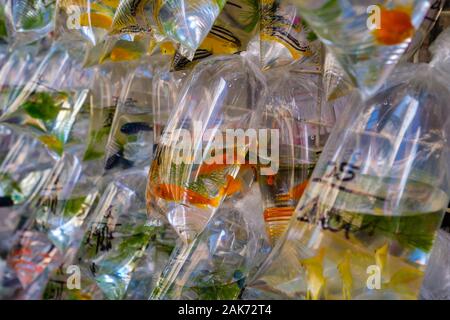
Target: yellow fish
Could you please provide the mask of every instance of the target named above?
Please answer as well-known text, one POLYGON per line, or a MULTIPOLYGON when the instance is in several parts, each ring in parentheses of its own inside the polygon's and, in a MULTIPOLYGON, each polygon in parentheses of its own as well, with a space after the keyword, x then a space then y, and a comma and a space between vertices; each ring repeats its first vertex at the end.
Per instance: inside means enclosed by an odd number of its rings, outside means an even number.
POLYGON ((379 267, 382 273, 386 265, 388 254, 389 246, 388 242, 381 247, 375 250, 375 260, 378 267, 379 267))
POLYGON ((325 253, 325 249, 321 248, 316 256, 306 259, 300 261, 301 265, 306 269, 307 291, 306 299, 318 300, 322 291, 325 290, 326 279, 323 274, 323 261, 325 253))
POLYGON ((421 270, 411 267, 403 267, 396 272, 391 278, 389 282, 387 283, 387 287, 401 294, 405 295, 409 295, 413 294, 415 296, 411 296, 411 299, 416 299, 415 293, 419 290, 424 274, 421 270))
POLYGON ((343 298, 347 300, 351 300, 351 293, 353 285, 353 280, 351 272, 351 266, 350 262, 351 252, 350 250, 347 250, 343 260, 338 264, 337 268, 340 274, 342 281, 343 298))

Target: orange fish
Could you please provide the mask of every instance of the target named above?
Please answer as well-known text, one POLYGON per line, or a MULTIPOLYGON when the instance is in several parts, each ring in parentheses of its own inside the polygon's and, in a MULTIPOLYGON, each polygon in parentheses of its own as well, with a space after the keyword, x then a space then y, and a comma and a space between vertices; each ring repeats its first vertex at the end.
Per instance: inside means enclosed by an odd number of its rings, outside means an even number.
POLYGON ((209 205, 215 207, 219 205, 220 197, 218 197, 211 199, 191 190, 181 187, 177 185, 169 184, 157 184, 153 190, 154 194, 160 198, 170 201, 181 201, 185 200, 192 204, 199 205, 209 205))
POLYGON ((395 45, 399 44, 412 37, 414 33, 414 27, 411 20, 410 10, 404 8, 390 9, 381 8, 381 28, 374 30, 374 35, 376 40, 379 44, 386 45, 395 45))
POLYGON ((273 186, 275 181, 275 175, 271 175, 267 177, 267 184, 271 186, 273 186))
POLYGON ((256 166, 250 164, 244 163, 240 164, 237 160, 237 159, 235 154, 234 157, 231 163, 228 161, 226 153, 222 154, 224 155, 220 155, 215 158, 212 163, 209 164, 205 163, 202 164, 199 169, 198 174, 201 175, 209 174, 213 172, 224 170, 229 167, 235 165, 240 165, 241 168, 252 168, 252 169, 256 166))
POLYGON ((227 183, 225 189, 224 187, 224 191, 225 195, 229 196, 237 192, 242 191, 242 184, 240 180, 238 179, 236 179, 229 175, 227 175, 227 183))
POLYGON ((277 196, 277 200, 281 201, 294 200, 299 200, 304 192, 308 184, 308 180, 306 180, 291 189, 288 194, 282 194, 277 196))

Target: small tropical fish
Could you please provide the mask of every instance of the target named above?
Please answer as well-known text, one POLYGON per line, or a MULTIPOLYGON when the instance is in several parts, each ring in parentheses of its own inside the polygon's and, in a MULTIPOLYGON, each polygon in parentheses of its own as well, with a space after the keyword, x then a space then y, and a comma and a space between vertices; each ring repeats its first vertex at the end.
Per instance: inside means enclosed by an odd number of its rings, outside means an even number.
POLYGON ((301 197, 305 190, 308 185, 308 180, 306 180, 304 181, 293 188, 291 190, 289 193, 292 199, 297 200, 301 197))
POLYGON ((131 122, 123 125, 120 130, 123 133, 129 135, 136 134, 141 131, 151 131, 152 129, 147 123, 143 122, 131 122))
POLYGON ((306 259, 300 261, 301 265, 305 268, 306 272, 307 286, 307 292, 306 299, 318 300, 322 291, 325 290, 326 280, 323 274, 323 261, 325 253, 325 249, 321 248, 316 256, 306 259))
POLYGON ((342 284, 343 298, 349 300, 351 299, 351 293, 353 285, 353 280, 351 272, 351 266, 350 262, 351 252, 350 250, 347 250, 343 260, 337 265, 337 268, 340 274, 342 280, 342 284))
POLYGON ((220 196, 213 199, 211 199, 189 189, 172 184, 157 184, 153 189, 153 194, 160 198, 170 201, 187 201, 192 204, 199 205, 207 205, 215 207, 219 206, 220 196))
POLYGON ((288 194, 285 194, 277 195, 277 200, 280 201, 295 200, 299 200, 304 192, 308 184, 308 180, 306 180, 301 183, 297 185, 290 190, 288 194))
MULTIPOLYGON (((222 154, 224 155, 219 155, 208 162, 211 162, 209 163, 203 163, 200 167, 198 173, 200 175, 209 174, 213 172, 224 170, 229 167, 234 165, 238 165, 239 164, 235 156, 231 163, 229 163, 226 153, 222 154)), ((244 163, 245 164, 241 164, 241 167, 252 166, 244 163)))
POLYGON ((92 27, 104 29, 109 29, 112 25, 112 21, 113 23, 112 17, 109 16, 101 13, 91 12, 85 12, 80 15, 80 21, 79 19, 80 26, 87 27, 92 27))
POLYGON ((242 191, 242 181, 241 183, 240 179, 236 179, 229 175, 227 175, 227 183, 225 189, 224 187, 224 191, 225 195, 229 196, 235 193, 242 191))
POLYGON ((378 43, 382 45, 395 45, 403 43, 407 39, 412 37, 414 33, 414 27, 411 21, 411 10, 407 8, 399 7, 400 8, 391 9, 381 8, 381 24, 380 29, 375 29, 373 32, 375 38, 378 43))
POLYGON ((422 278, 423 278, 424 274, 423 272, 416 268, 410 267, 405 267, 400 269, 396 272, 394 274, 386 285, 389 288, 402 293, 407 294, 413 292, 416 287, 420 286, 422 278))
POLYGON ((14 205, 14 202, 11 196, 0 196, 0 207, 10 207, 14 205))
POLYGON ((380 269, 382 273, 386 265, 389 249, 389 244, 387 243, 381 247, 375 250, 375 260, 378 267, 380 268, 380 269))
POLYGON ((102 57, 100 62, 102 63, 109 58, 112 62, 126 61, 130 61, 139 59, 146 51, 145 45, 137 39, 134 41, 118 40, 107 54, 102 57))
POLYGON ((64 145, 62 141, 55 136, 53 135, 44 135, 38 138, 43 143, 50 149, 54 151, 58 154, 60 155, 62 154, 64 149, 64 145))

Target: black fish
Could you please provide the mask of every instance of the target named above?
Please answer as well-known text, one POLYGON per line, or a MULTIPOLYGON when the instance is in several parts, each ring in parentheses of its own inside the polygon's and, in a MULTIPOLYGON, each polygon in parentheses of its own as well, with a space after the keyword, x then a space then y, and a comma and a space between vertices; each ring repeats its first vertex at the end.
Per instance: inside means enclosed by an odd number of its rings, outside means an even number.
POLYGON ((4 197, 0 197, 0 207, 10 207, 14 205, 14 201, 12 200, 11 196, 2 196, 4 197))
POLYGON ((122 126, 120 130, 123 133, 128 135, 135 134, 136 134, 141 131, 150 131, 153 129, 147 123, 143 122, 130 122, 132 123, 127 123, 122 126))

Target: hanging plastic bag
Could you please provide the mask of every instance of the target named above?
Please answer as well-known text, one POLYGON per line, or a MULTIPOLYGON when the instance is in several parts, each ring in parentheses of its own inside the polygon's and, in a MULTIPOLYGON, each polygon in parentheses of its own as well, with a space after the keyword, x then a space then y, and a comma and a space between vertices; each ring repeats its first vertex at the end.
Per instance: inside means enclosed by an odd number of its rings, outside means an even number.
POLYGON ((268 69, 272 67, 287 64, 311 55, 315 51, 320 50, 320 45, 315 34, 309 28, 300 16, 296 7, 292 4, 291 0, 261 0, 261 26, 260 37, 261 63, 263 69, 268 69))
POLYGON ((225 138, 226 129, 240 129, 245 130, 252 128, 256 108, 265 91, 264 80, 253 64, 245 57, 235 55, 209 59, 197 65, 186 81, 162 138, 159 144, 151 167, 147 189, 148 214, 161 216, 168 220, 185 242, 191 241, 205 226, 225 197, 228 184, 233 182, 240 168, 244 163, 252 139, 236 144, 230 138, 228 143, 225 138))
MULTIPOLYGON (((379 93, 364 103, 355 103, 348 109, 330 138, 313 173, 310 183, 300 201, 285 237, 272 253, 248 289, 247 298, 360 299, 414 299, 418 296, 435 237, 449 200, 450 183, 448 174, 450 151, 446 137, 450 131, 447 108, 448 84, 448 74, 442 73, 441 58, 432 65, 407 65, 398 69, 379 93)), ((438 41, 441 54, 448 53, 449 36, 447 32, 438 41)))
POLYGON ((35 135, 52 150, 59 154, 61 154, 69 137, 71 128, 86 99, 89 90, 92 72, 81 70, 79 64, 71 58, 67 51, 61 46, 55 44, 25 83, 21 80, 17 95, 5 108, 0 121, 35 135))
POLYGON ((179 243, 175 249, 150 298, 151 299, 178 299, 201 300, 233 300, 238 298, 249 274, 262 262, 268 247, 262 218, 261 197, 258 187, 254 184, 255 172, 251 172, 251 179, 245 179, 246 172, 241 172, 237 175, 241 182, 241 190, 228 196, 202 232, 191 244, 179 243))
POLYGON ((297 62, 294 66, 281 67, 272 69, 268 76, 269 93, 263 107, 260 127, 278 130, 280 137, 279 141, 280 155, 278 169, 270 174, 260 176, 258 180, 262 195, 265 219, 268 233, 272 243, 276 242, 286 229, 300 197, 308 184, 308 180, 321 153, 335 120, 334 111, 331 105, 324 102, 322 98, 321 78, 320 74, 309 74, 300 72, 301 62, 297 62))
MULTIPOLYGON (((259 8, 258 1, 254 0, 250 1, 242 0, 228 0, 225 5, 208 34, 196 51, 194 57, 190 59, 184 56, 178 51, 175 53, 172 65, 172 70, 181 70, 191 67, 203 59, 213 55, 230 54, 234 54, 246 50, 248 44, 258 31, 259 13, 259 8)), ((169 48, 167 55, 172 52, 169 48)))
POLYGON ((430 1, 424 0, 397 0, 389 1, 353 0, 345 2, 333 0, 300 0, 295 2, 310 27, 328 47, 355 85, 361 90, 365 97, 371 97, 384 82, 407 47, 430 7, 430 1))
POLYGON ((177 77, 179 75, 169 73, 169 58, 162 56, 153 56, 144 59, 134 66, 134 70, 129 70, 123 89, 118 100, 118 107, 112 125, 112 130, 108 140, 105 170, 109 173, 113 170, 147 166, 151 160, 154 148, 158 141, 164 126, 167 122, 171 109, 175 102, 180 81, 177 77))
POLYGON ((130 281, 131 275, 145 251, 152 237, 156 237, 159 232, 163 232, 162 226, 147 219, 145 204, 145 195, 146 171, 136 170, 121 175, 107 187, 90 221, 81 246, 76 259, 80 264, 83 275, 87 276, 94 280, 107 299, 120 299, 124 296, 130 281))
MULTIPOLYGON (((6 20, 6 29, 3 33, 9 38, 9 42, 14 46, 31 43, 44 37, 52 31, 55 25, 55 12, 56 0, 39 0, 35 1, 23 0, 5 0, 4 13, 6 20)), ((2 33, 1 21, 0 17, 0 33, 2 33)))

